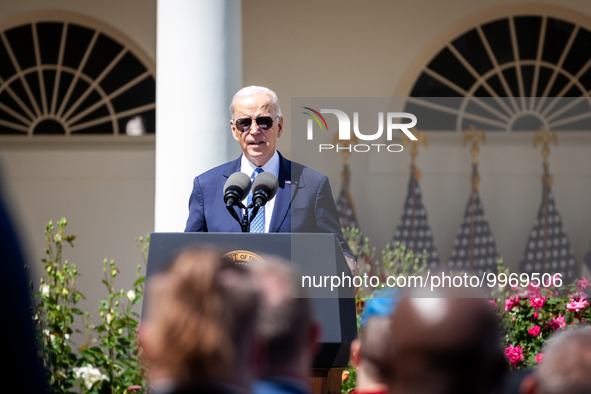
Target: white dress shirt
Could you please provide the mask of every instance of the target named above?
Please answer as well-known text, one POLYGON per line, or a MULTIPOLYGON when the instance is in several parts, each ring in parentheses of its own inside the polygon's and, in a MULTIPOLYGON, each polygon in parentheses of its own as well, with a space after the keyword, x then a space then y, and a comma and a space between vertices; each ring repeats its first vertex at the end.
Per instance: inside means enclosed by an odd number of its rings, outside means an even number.
MULTIPOLYGON (((280 165, 279 156, 277 151, 275 151, 274 155, 270 158, 268 162, 262 166, 263 172, 269 172, 273 174, 278 178, 279 169, 280 165)), ((269 230, 274 206, 275 199, 274 197, 266 203, 265 208, 265 228, 264 232, 268 234, 269 230)), ((257 167, 247 159, 244 153, 241 158, 241 166, 240 171, 249 176, 253 181, 253 175, 254 171, 257 167)), ((242 201, 245 206, 246 204, 248 196, 247 195, 242 201)))

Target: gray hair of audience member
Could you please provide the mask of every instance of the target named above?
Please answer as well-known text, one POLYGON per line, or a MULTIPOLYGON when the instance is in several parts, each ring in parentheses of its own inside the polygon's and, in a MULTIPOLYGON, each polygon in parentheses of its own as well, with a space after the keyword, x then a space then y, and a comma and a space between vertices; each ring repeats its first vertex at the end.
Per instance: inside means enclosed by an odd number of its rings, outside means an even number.
POLYGON ((267 363, 274 368, 281 368, 300 356, 308 349, 311 340, 312 330, 314 323, 312 307, 310 300, 301 288, 292 286, 291 278, 294 272, 289 263, 272 256, 264 256, 264 260, 251 263, 248 266, 254 277, 261 292, 263 300, 259 318, 258 331, 262 338, 267 341, 267 363))
POLYGON ((234 114, 235 104, 237 100, 246 97, 255 96, 261 94, 267 94, 270 98, 270 102, 273 107, 274 117, 281 117, 282 113, 277 95, 274 91, 265 87, 257 86, 253 85, 240 89, 234 96, 231 102, 229 109, 232 118, 234 118, 234 114))
POLYGON ((147 289, 147 306, 145 320, 149 328, 144 338, 140 330, 140 338, 145 345, 148 364, 167 371, 178 387, 188 387, 215 381, 231 381, 236 371, 248 365, 252 342, 256 334, 256 318, 260 302, 260 294, 249 272, 243 267, 220 257, 220 252, 213 250, 190 250, 182 253, 163 271, 149 279, 147 289))
POLYGON ((544 351, 544 358, 533 376, 538 380, 540 392, 544 394, 591 394, 591 326, 585 326, 554 334, 550 339, 544 351))

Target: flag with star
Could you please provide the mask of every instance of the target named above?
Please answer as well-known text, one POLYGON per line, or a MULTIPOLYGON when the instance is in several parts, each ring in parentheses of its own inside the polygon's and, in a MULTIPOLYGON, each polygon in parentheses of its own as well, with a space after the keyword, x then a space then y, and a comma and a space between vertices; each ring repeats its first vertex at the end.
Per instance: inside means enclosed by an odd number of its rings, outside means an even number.
POLYGON ((400 223, 397 228, 392 241, 392 249, 399 242, 407 248, 412 250, 417 255, 422 255, 426 250, 427 267, 434 268, 441 266, 438 252, 433 241, 433 234, 429 225, 427 212, 422 201, 422 195, 418 180, 420 173, 414 166, 411 166, 411 172, 408 189, 408 194, 405 202, 404 211, 400 223))
POLYGON ((472 270, 476 272, 480 275, 485 272, 497 273, 497 262, 500 257, 497 251, 495 239, 490 229, 478 191, 473 189, 467 204, 463 221, 457 235, 448 265, 453 269, 464 270, 472 270))
POLYGON ((567 235, 563 227, 561 217, 557 209, 553 194, 550 186, 544 181, 543 188, 542 203, 538 212, 537 218, 528 239, 523 257, 520 264, 521 271, 527 273, 539 273, 541 278, 544 273, 556 274, 561 273, 563 283, 572 283, 577 276, 577 267, 572 249, 567 235))
POLYGON ((350 171, 348 165, 345 163, 343 171, 343 184, 336 203, 339 216, 339 219, 341 228, 355 228, 359 229, 359 225, 356 217, 354 205, 350 193, 349 187, 350 171))

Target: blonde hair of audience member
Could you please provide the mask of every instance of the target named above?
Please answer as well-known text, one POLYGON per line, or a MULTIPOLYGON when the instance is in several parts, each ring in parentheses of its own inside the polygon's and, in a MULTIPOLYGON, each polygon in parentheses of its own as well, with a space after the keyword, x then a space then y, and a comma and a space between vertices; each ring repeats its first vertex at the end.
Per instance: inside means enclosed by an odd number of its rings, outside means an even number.
POLYGON ((296 378, 307 382, 314 357, 318 348, 319 326, 314 319, 311 302, 303 293, 291 293, 303 290, 298 287, 292 288, 291 278, 293 273, 290 264, 274 257, 264 255, 264 260, 249 264, 248 268, 252 273, 261 292, 263 300, 258 327, 258 332, 265 341, 267 346, 267 358, 262 373, 262 378, 279 376, 296 378))
POLYGON ((187 251, 178 256, 167 270, 157 274, 149 280, 147 290, 147 315, 140 325, 140 340, 146 356, 151 380, 171 380, 176 389, 198 386, 220 381, 229 383, 248 389, 257 372, 257 342, 255 338, 256 320, 259 303, 259 294, 247 270, 232 262, 221 259, 216 251, 187 251))
POLYGON ((543 352, 545 356, 543 360, 533 373, 525 378, 520 388, 521 392, 525 394, 591 394, 591 331, 589 326, 585 326, 566 331, 560 332, 552 336, 543 352))
POLYGON ((391 339, 390 318, 383 316, 371 316, 359 334, 359 339, 355 339, 351 345, 351 361, 356 370, 356 385, 355 389, 357 392, 364 391, 379 392, 387 391, 388 387, 389 378, 392 368, 393 350, 391 344, 391 339))

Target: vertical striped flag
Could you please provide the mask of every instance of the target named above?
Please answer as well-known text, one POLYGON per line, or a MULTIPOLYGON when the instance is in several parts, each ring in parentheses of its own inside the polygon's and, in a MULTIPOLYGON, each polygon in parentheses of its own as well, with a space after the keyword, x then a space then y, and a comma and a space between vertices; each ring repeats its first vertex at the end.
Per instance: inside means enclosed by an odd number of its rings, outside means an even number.
POLYGON ((480 275, 485 272, 497 273, 497 262, 500 257, 498 253, 495 240, 490 228, 479 194, 478 185, 479 178, 478 169, 478 162, 474 160, 472 166, 472 190, 466 208, 463 221, 459 229, 448 264, 450 268, 461 270, 472 270, 480 275))
POLYGON ((418 180, 418 170, 412 165, 408 189, 408 194, 405 202, 404 211, 400 223, 397 228, 392 241, 392 247, 394 248, 398 242, 410 249, 417 255, 422 255, 426 250, 427 266, 430 268, 435 268, 440 266, 440 261, 438 252, 434 245, 433 234, 429 225, 427 212, 422 201, 422 195, 418 180))
POLYGON ((545 272, 550 274, 561 273, 563 284, 572 283, 577 276, 577 267, 568 237, 563 227, 561 217, 557 209, 553 194, 551 190, 551 178, 548 172, 548 166, 545 162, 544 168, 542 198, 542 202, 534 225, 527 242, 523 257, 520 264, 521 271, 527 273, 539 273, 541 278, 545 272))

